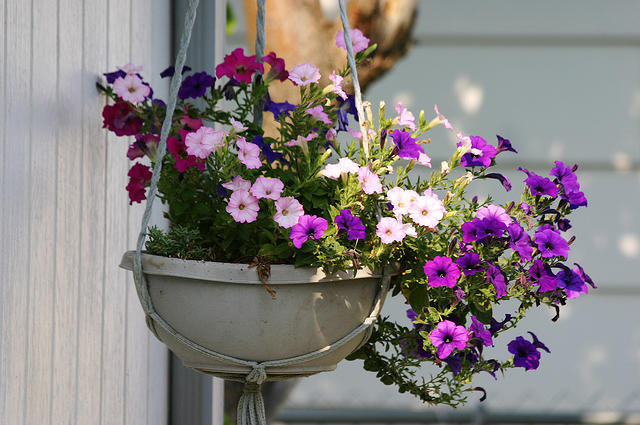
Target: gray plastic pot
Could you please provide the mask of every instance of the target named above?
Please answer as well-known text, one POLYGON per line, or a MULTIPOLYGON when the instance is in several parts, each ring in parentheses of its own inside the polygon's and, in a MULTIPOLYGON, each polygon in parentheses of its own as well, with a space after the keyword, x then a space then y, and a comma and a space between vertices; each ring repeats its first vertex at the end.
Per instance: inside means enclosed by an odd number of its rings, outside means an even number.
MULTIPOLYGON (((388 289, 388 279, 367 269, 359 270, 357 274, 343 272, 327 275, 317 268, 296 268, 290 265, 272 265, 269 286, 277 292, 275 300, 260 282, 256 270, 248 265, 184 260, 143 254, 142 265, 155 311, 180 334, 203 347, 238 359, 261 362, 295 357, 327 347, 357 328, 372 312, 378 291, 382 287, 382 303, 388 289)), ((188 346, 160 326, 150 323, 158 338, 164 343, 189 367, 205 373, 228 378, 247 374, 251 367, 213 358, 188 346)), ((308 375, 336 369, 337 363, 366 341, 369 335, 366 328, 344 345, 317 358, 287 366, 266 366, 269 380, 308 375)), ((120 267, 132 271, 135 251, 124 253, 120 267)))

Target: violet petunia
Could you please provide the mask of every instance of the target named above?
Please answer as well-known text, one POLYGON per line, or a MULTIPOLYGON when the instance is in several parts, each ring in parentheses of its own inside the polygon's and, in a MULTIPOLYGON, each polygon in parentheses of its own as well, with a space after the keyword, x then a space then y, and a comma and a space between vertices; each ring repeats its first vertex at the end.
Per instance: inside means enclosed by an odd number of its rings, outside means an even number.
POLYGON ((480 272, 484 271, 484 269, 481 265, 480 258, 478 254, 474 252, 467 252, 456 260, 456 264, 460 267, 465 276, 470 276, 480 272))
POLYGON ((526 370, 532 370, 538 368, 541 355, 539 351, 536 348, 534 344, 528 341, 521 336, 517 337, 508 344, 508 351, 514 355, 514 359, 513 362, 515 367, 522 367, 526 370))
POLYGON ((413 159, 417 160, 420 158, 420 154, 424 152, 421 146, 416 143, 416 139, 412 138, 409 132, 400 130, 394 130, 391 134, 392 141, 396 146, 394 152, 400 157, 404 159, 413 159))
POLYGON ((510 224, 507 229, 510 239, 510 248, 518 253, 522 262, 531 260, 531 256, 533 249, 531 245, 531 240, 530 236, 526 233, 520 224, 516 222, 510 224))
POLYGON ((215 82, 215 78, 205 72, 198 72, 200 73, 195 73, 185 78, 179 90, 178 95, 180 99, 194 98, 195 99, 204 96, 208 88, 212 87, 215 82))
POLYGON ((555 166, 550 172, 550 176, 556 177, 559 183, 563 186, 565 193, 575 192, 579 191, 580 186, 577 180, 577 177, 571 168, 567 166, 561 161, 555 161, 555 166))
POLYGON ((509 151, 514 153, 518 152, 513 148, 509 139, 506 139, 500 136, 501 135, 496 135, 498 140, 497 153, 502 153, 500 152, 509 151))
POLYGON ((485 346, 494 346, 491 332, 485 328, 485 326, 482 322, 478 321, 476 317, 472 315, 471 317, 472 321, 472 325, 470 326, 469 331, 473 333, 474 337, 479 338, 485 346))
MULTIPOLYGON (((490 166, 493 158, 497 155, 497 151, 495 147, 487 143, 482 137, 476 136, 470 136, 471 146, 471 150, 463 155, 460 162, 461 166, 466 167, 481 166, 486 167, 490 166)), ((463 142, 461 141, 456 145, 462 146, 463 142)))
POLYGON ((347 233, 347 239, 350 240, 365 239, 366 237, 365 227, 362 222, 360 218, 352 215, 351 211, 344 209, 334 219, 334 221, 340 230, 347 233))
POLYGON ((313 215, 305 215, 300 216, 297 223, 291 228, 290 237, 293 241, 293 245, 297 248, 300 249, 304 243, 310 238, 315 239, 319 239, 324 235, 324 231, 328 228, 328 222, 324 218, 313 215))
POLYGON ((467 330, 464 326, 456 325, 453 321, 445 320, 439 323, 433 331, 429 334, 429 338, 432 343, 437 349, 437 354, 438 358, 443 359, 447 358, 452 353, 454 349, 464 350, 469 339, 469 334, 467 330))
POLYGON ((489 262, 489 266, 487 270, 487 280, 494 286, 496 293, 496 297, 500 298, 507 295, 507 283, 501 269, 497 266, 489 262))
POLYGON ((551 268, 541 260, 536 259, 531 266, 528 271, 529 279, 534 283, 539 285, 539 292, 546 292, 555 290, 557 287, 556 277, 551 270, 551 268))
POLYGON ((428 278, 428 285, 434 287, 446 286, 447 287, 452 288, 456 285, 457 281, 461 274, 460 268, 454 263, 450 257, 442 256, 437 256, 432 260, 426 262, 423 268, 428 278))
POLYGON ((535 241, 542 257, 547 258, 557 256, 567 258, 569 250, 569 246, 566 240, 557 232, 549 228, 546 228, 542 230, 538 230, 535 234, 535 241))
POLYGON ((559 194, 559 189, 556 184, 549 179, 545 177, 540 176, 532 172, 528 172, 529 176, 524 180, 533 196, 540 195, 546 195, 554 198, 559 194))

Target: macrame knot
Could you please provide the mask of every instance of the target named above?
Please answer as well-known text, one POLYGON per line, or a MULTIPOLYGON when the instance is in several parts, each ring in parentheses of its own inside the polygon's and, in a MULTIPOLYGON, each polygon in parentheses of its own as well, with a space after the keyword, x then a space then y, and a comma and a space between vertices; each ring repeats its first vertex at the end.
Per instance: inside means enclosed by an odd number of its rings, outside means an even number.
POLYGON ((246 385, 251 384, 255 384, 260 385, 266 381, 267 375, 265 371, 264 366, 260 364, 257 364, 253 366, 252 370, 245 379, 246 385))

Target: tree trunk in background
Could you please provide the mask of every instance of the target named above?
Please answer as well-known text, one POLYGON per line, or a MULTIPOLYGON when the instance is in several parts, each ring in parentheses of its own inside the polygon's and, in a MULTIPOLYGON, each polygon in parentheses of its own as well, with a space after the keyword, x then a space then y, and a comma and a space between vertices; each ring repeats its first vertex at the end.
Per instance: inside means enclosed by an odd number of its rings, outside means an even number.
MULTIPOLYGON (((273 51, 280 57, 284 58, 289 69, 296 64, 310 62, 319 67, 322 76, 321 84, 330 84, 327 76, 334 70, 343 69, 347 63, 345 50, 335 46, 335 38, 338 30, 342 29, 337 0, 278 0, 266 2, 266 53, 273 51)), ((417 5, 417 0, 352 0, 347 2, 348 17, 351 28, 358 28, 374 43, 378 43, 378 48, 366 63, 362 64, 358 71, 359 80, 362 90, 389 70, 397 60, 406 54, 411 44, 411 34, 415 21, 417 5)), ((256 0, 244 0, 247 29, 247 42, 252 50, 255 42, 256 0)), ((289 83, 274 83, 270 91, 273 100, 295 99, 298 95, 298 88, 289 83)))
MULTIPOLYGON (((266 53, 273 51, 284 59, 288 69, 299 63, 310 62, 319 67, 322 76, 321 84, 331 84, 327 77, 334 70, 343 69, 347 64, 346 51, 335 45, 336 33, 342 29, 337 0, 275 0, 266 2, 266 53)), ((374 43, 378 44, 377 50, 358 70, 359 81, 363 91, 374 81, 386 73, 410 49, 411 35, 415 21, 417 5, 417 0, 352 0, 347 2, 347 12, 351 28, 358 28, 374 43)), ((263 387, 263 392, 268 420, 272 420, 292 389, 295 380, 267 382, 263 387)), ((299 98, 299 89, 289 82, 280 83, 276 81, 269 86, 272 100, 296 102, 299 98)), ((230 418, 235 418, 237 402, 242 392, 243 384, 235 382, 225 381, 225 414, 230 418)), ((256 0, 244 0, 244 10, 247 27, 247 44, 254 50, 256 31, 256 0)), ((275 132, 272 117, 267 113, 264 125, 266 133, 275 132)), ((345 84, 347 92, 351 85, 350 78, 345 84)))

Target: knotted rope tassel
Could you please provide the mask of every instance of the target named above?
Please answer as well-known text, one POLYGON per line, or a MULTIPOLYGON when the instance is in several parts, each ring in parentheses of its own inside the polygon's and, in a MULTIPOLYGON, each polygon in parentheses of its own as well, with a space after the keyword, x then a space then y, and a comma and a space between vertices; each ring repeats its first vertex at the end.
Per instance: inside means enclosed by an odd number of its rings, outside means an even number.
POLYGON ((266 418, 263 398, 261 392, 261 385, 268 378, 263 365, 255 365, 252 370, 245 379, 245 385, 241 396, 238 403, 237 414, 237 425, 266 425, 266 418))

